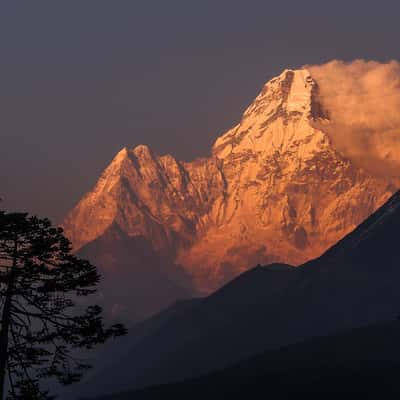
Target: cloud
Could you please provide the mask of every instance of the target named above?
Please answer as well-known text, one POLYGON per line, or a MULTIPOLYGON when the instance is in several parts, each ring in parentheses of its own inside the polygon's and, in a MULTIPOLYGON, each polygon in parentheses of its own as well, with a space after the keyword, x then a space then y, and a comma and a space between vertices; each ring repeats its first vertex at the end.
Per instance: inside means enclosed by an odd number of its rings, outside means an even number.
POLYGON ((306 66, 318 84, 319 88, 319 99, 324 109, 328 111, 330 120, 322 128, 330 137, 335 147, 347 157, 365 169, 375 174, 387 177, 400 178, 400 63, 396 61, 381 63, 373 61, 357 60, 350 63, 335 60, 326 64, 306 66))

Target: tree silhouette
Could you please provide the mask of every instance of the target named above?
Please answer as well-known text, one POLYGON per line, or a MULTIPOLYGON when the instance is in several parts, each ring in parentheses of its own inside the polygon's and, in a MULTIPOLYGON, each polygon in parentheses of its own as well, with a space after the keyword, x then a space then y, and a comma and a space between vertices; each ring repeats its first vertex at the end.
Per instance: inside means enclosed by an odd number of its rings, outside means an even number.
POLYGON ((1 312, 0 339, 0 400, 4 398, 7 385, 8 391, 8 399, 54 399, 41 385, 41 380, 55 379, 62 384, 68 384, 79 381, 84 371, 91 367, 75 357, 76 349, 90 349, 112 337, 126 334, 126 329, 120 324, 105 327, 102 316, 102 309, 96 305, 85 307, 77 302, 78 296, 85 296, 96 292, 99 278, 96 268, 87 261, 80 259, 71 253, 71 243, 64 237, 62 229, 53 227, 48 219, 42 219, 22 213, 10 213, 0 212, 0 308, 1 312))

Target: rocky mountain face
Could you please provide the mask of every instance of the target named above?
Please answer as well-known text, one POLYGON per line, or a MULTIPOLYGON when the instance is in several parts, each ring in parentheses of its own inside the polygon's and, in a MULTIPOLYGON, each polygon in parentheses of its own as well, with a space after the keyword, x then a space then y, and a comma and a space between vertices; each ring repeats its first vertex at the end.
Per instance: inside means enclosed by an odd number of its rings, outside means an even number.
MULTIPOLYGON (((211 292, 233 277, 255 265, 276 262, 298 265, 319 255, 353 229, 381 205, 396 190, 390 182, 374 176, 359 168, 337 151, 323 128, 329 121, 329 110, 324 110, 318 99, 318 84, 306 69, 284 71, 281 75, 269 81, 243 115, 239 123, 216 140, 210 157, 188 162, 180 162, 170 155, 158 156, 143 144, 133 149, 122 149, 103 173, 93 190, 87 193, 66 218, 63 225, 76 250, 81 250, 107 233, 108 239, 119 235, 110 235, 110 230, 117 229, 129 238, 141 238, 147 241, 158 256, 173 264, 191 279, 195 290, 204 293, 211 292)), ((100 268, 107 270, 108 262, 104 260, 100 268)), ((130 263, 135 263, 135 252, 132 251, 130 263)), ((175 272, 168 275, 169 279, 175 280, 175 272)), ((115 257, 110 249, 109 259, 115 257)))

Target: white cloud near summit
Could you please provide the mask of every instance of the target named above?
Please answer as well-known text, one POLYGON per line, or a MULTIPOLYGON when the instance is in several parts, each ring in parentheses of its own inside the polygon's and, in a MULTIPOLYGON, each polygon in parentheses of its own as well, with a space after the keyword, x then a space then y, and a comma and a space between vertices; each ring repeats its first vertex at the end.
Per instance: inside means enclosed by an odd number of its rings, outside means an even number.
POLYGON ((336 148, 349 158, 364 168, 376 174, 400 178, 400 63, 396 61, 381 63, 374 61, 357 60, 349 63, 335 60, 326 64, 306 66, 318 84, 320 100, 324 108, 329 112, 330 120, 323 129, 327 132, 336 148))

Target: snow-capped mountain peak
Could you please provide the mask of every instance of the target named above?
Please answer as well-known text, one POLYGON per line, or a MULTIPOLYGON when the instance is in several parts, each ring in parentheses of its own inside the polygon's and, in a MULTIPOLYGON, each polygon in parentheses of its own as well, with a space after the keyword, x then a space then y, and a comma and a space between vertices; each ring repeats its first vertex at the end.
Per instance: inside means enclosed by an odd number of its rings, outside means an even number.
POLYGON ((328 120, 329 110, 324 110, 318 100, 318 84, 307 69, 286 70, 266 84, 235 126, 216 140, 210 157, 190 162, 180 162, 170 155, 159 157, 143 144, 131 150, 123 148, 105 171, 94 189, 86 195, 65 220, 64 226, 76 249, 90 243, 116 224, 130 237, 143 237, 150 242, 156 251, 172 260, 192 278, 198 290, 207 292, 214 289, 242 271, 259 263, 280 262, 299 264, 320 254, 355 227, 383 203, 395 190, 388 182, 365 172, 343 157, 333 146, 321 123, 328 120))
POLYGON ((310 142, 310 146, 315 148, 327 141, 327 137, 316 129, 310 129, 311 122, 327 118, 327 113, 322 111, 322 107, 316 97, 318 86, 306 69, 299 70, 286 70, 278 77, 273 79, 265 85, 261 92, 246 110, 239 124, 217 139, 213 147, 213 153, 220 158, 225 158, 232 153, 241 153, 247 151, 269 153, 286 150, 300 141, 310 142))

